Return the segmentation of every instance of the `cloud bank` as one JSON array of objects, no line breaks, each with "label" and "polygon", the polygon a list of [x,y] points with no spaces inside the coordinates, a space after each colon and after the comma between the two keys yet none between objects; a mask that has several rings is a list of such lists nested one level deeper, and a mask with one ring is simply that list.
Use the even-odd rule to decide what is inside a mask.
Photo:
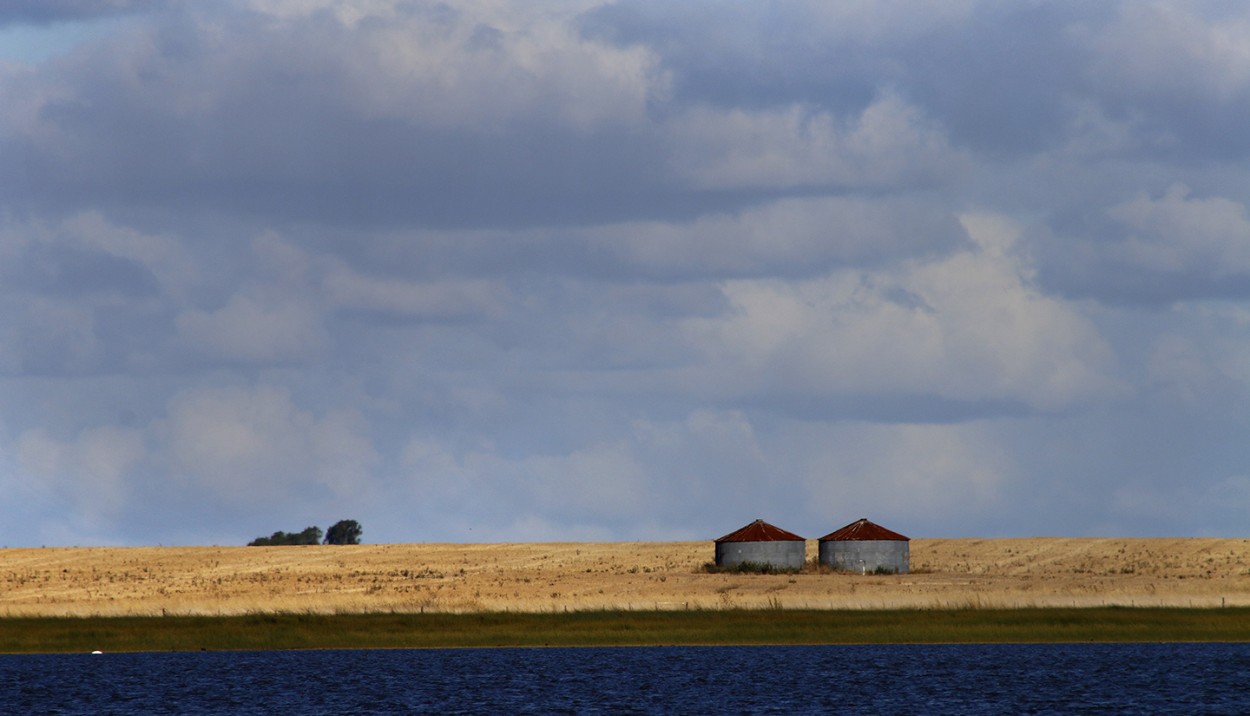
[{"label": "cloud bank", "polygon": [[234,0],[222,3],[20,3],[0,12],[0,26],[41,38],[56,52],[0,54],[0,468],[7,506],[0,544],[242,544],[256,535],[356,518],[369,541],[714,538],[758,516],[814,537],[864,515],[911,536],[1235,534],[1250,504],[1245,433],[1250,404],[1250,128],[1250,13],[1217,2],[1075,4],[782,2],[754,8],[638,1],[555,3]]}]

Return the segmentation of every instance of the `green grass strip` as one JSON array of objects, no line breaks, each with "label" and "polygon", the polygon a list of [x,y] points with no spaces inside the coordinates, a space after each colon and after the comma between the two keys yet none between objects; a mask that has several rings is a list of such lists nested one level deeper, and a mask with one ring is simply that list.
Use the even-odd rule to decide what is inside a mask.
[{"label": "green grass strip", "polygon": [[447,614],[262,614],[227,617],[188,617],[0,618],[0,653],[24,653],[157,651],[559,646],[952,643],[1133,642],[1203,641],[1250,642],[1250,608],[1204,609],[1160,608],[1092,608],[1084,609],[821,611],[793,610],[663,611],[646,612],[608,611],[533,614],[523,613]]}]

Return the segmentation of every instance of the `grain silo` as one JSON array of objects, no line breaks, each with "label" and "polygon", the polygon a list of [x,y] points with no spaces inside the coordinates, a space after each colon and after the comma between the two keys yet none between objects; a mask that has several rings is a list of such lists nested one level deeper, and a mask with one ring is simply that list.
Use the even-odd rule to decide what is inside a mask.
[{"label": "grain silo", "polygon": [[738,530],[715,540],[715,564],[721,567],[733,567],[746,563],[784,569],[801,569],[806,559],[806,542],[804,538],[758,519]]},{"label": "grain silo", "polygon": [[819,539],[819,562],[836,569],[864,573],[874,572],[907,573],[909,569],[909,542],[908,538],[865,519],[861,519]]}]

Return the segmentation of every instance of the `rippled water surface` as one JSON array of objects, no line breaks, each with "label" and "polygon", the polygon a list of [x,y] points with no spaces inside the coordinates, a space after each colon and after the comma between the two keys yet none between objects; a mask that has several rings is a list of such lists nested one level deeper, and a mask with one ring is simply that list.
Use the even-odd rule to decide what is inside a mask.
[{"label": "rippled water surface", "polygon": [[4,713],[108,714],[399,713],[482,714],[568,713],[573,714],[943,713],[948,714],[1191,713],[1250,714],[1250,644],[1091,644],[1087,645],[904,645],[856,646],[603,648],[155,653],[0,656],[0,710]]}]

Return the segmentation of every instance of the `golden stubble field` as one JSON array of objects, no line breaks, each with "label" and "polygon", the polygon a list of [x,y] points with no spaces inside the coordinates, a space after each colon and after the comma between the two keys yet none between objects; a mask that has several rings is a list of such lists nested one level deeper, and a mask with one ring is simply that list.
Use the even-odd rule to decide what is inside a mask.
[{"label": "golden stubble field", "polygon": [[[227,615],[270,612],[321,613],[523,611],[778,608],[840,609],[1089,606],[1111,605],[1205,607],[1250,606],[1250,539],[1023,538],[1019,539],[914,539],[911,543],[911,575],[859,575],[810,569],[794,575],[708,574],[701,567],[713,557],[712,542],[630,543],[412,544],[286,547],[164,547],[0,549],[0,616]],[[808,558],[817,555],[817,544],[808,542]]]}]

